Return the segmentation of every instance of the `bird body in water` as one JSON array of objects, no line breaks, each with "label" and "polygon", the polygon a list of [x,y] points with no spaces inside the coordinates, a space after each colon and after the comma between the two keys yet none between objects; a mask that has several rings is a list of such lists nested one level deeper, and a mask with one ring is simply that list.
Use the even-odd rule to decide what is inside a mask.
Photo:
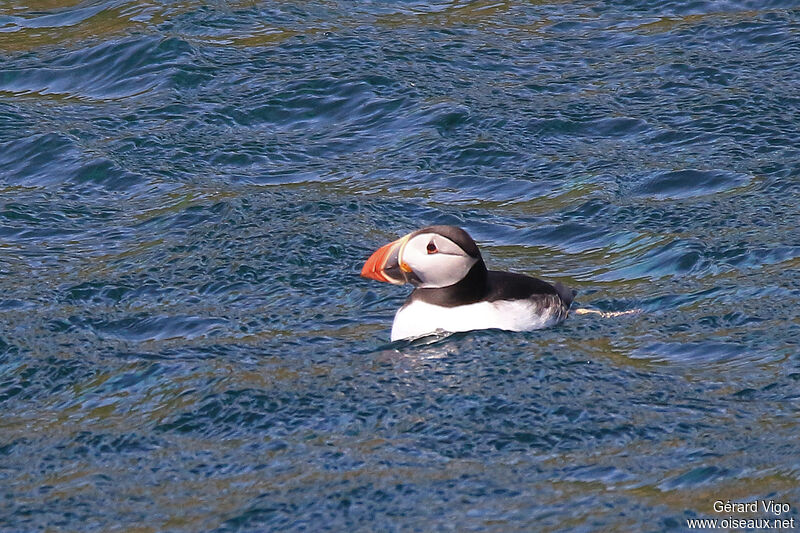
[{"label": "bird body in water", "polygon": [[361,275],[368,278],[400,285],[410,282],[415,288],[395,315],[390,340],[413,338],[441,331],[449,333],[492,328],[514,331],[527,331],[555,325],[566,318],[576,292],[559,283],[552,284],[526,275],[488,270],[474,241],[464,229],[453,226],[438,225],[422,228],[384,246],[373,253],[362,268]]}]

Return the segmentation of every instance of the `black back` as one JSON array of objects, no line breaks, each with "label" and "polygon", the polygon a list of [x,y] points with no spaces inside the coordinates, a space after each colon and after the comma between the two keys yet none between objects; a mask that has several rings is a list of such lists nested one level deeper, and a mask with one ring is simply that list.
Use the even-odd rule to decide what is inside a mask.
[{"label": "black back", "polygon": [[439,288],[417,288],[409,296],[405,303],[406,305],[414,301],[421,301],[432,304],[447,307],[452,307],[474,303],[481,301],[515,300],[551,296],[557,296],[565,308],[569,308],[577,292],[559,283],[554,285],[533,277],[521,274],[487,270],[481,258],[462,280],[451,286]]},{"label": "black back", "polygon": [[525,275],[507,272],[488,271],[489,289],[486,295],[485,299],[489,301],[525,299],[537,294],[548,295],[554,295],[558,294],[554,287],[550,284],[542,280]]}]

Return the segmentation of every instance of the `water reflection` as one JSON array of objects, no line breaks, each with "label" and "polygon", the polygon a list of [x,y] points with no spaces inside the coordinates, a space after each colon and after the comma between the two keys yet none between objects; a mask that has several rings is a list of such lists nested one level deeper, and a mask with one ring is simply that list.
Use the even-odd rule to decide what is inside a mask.
[{"label": "water reflection", "polygon": [[[445,529],[682,529],[686,516],[708,516],[708,503],[719,498],[797,500],[798,261],[797,142],[796,12],[787,2],[599,3],[365,3],[345,8],[335,3],[64,1],[9,1],[0,6],[0,328],[1,476],[9,495],[0,530],[151,528],[160,530]],[[375,246],[426,223],[462,225],[477,239],[491,268],[521,272],[579,288],[578,306],[607,313],[575,315],[556,328],[524,333],[485,331],[387,344],[392,317],[406,294],[360,280],[358,270]]]}]

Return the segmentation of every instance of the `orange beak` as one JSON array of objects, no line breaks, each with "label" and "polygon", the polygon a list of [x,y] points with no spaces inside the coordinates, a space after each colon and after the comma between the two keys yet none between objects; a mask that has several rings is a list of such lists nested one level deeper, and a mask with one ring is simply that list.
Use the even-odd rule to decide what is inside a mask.
[{"label": "orange beak", "polygon": [[383,246],[374,252],[365,263],[361,271],[361,276],[379,281],[401,285],[408,281],[408,275],[412,270],[402,262],[402,251],[409,238],[409,234],[399,239]]}]

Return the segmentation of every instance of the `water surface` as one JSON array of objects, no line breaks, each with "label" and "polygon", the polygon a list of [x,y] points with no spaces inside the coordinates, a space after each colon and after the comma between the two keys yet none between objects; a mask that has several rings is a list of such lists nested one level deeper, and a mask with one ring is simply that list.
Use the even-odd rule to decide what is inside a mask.
[{"label": "water surface", "polygon": [[[397,531],[682,531],[693,517],[726,518],[712,511],[714,500],[787,502],[800,522],[800,351],[800,212],[796,205],[800,186],[800,6],[795,2],[381,2],[258,2],[11,0],[0,6],[0,335],[0,531],[310,531],[359,529]],[[476,238],[491,268],[517,271],[568,284],[580,291],[576,306],[603,311],[640,311],[620,316],[575,315],[557,328],[526,333],[488,331],[389,344],[391,318],[409,291],[357,277],[366,256],[383,243],[426,224],[460,224]]]}]

